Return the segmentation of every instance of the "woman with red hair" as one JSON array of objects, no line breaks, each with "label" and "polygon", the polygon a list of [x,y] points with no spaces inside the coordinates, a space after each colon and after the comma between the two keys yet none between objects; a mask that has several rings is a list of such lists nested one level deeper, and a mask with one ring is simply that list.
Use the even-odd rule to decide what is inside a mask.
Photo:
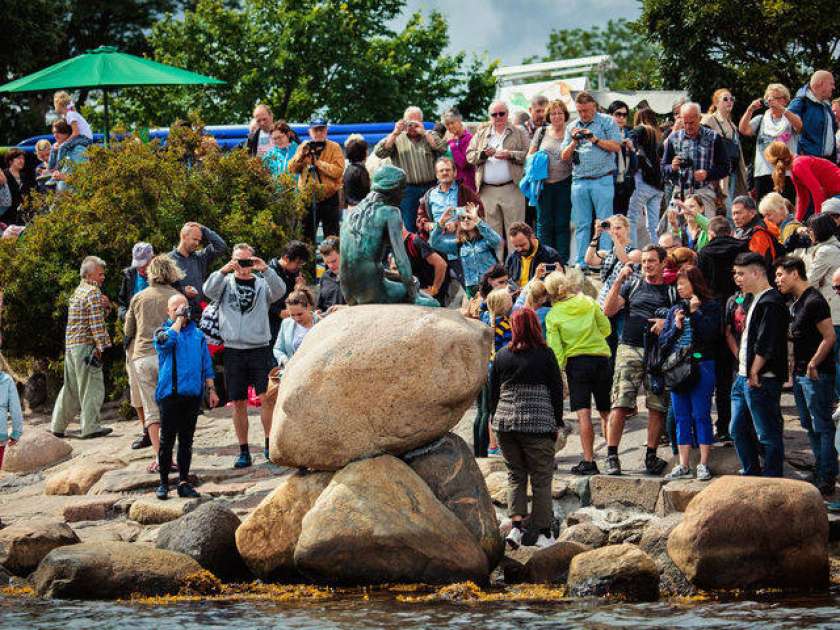
[{"label": "woman with red hair", "polygon": [[820,213],[823,202],[827,199],[840,194],[840,168],[827,159],[806,155],[793,155],[787,146],[781,142],[773,142],[765,149],[764,156],[773,169],[772,177],[776,192],[783,193],[785,182],[785,173],[790,173],[796,193],[796,220],[803,222],[813,214]]},{"label": "woman with red hair", "polygon": [[563,389],[560,371],[555,354],[545,343],[538,317],[532,309],[525,307],[515,312],[511,318],[512,338],[508,345],[496,353],[491,375],[491,389],[490,412],[493,418],[492,425],[508,469],[508,503],[512,527],[506,543],[517,549],[523,541],[523,520],[528,511],[528,481],[530,477],[533,500],[529,529],[538,532],[536,547],[547,547],[555,542],[551,527],[553,519],[551,485],[554,469],[555,445],[559,428],[563,427]]}]

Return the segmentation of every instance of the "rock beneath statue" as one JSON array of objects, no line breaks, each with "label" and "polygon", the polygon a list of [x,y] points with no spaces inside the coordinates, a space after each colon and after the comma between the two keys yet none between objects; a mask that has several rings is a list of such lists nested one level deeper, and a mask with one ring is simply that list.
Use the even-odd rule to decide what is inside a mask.
[{"label": "rock beneath statue", "polygon": [[430,309],[409,305],[369,305],[340,309],[310,332],[286,369],[275,408],[270,439],[270,457],[275,464],[321,470],[337,470],[355,460],[385,454],[400,455],[438,439],[455,426],[473,403],[486,377],[492,334],[491,329],[448,309]]},{"label": "rock beneath statue", "polygon": [[486,584],[489,574],[486,555],[466,526],[448,509],[441,504],[423,480],[405,462],[388,455],[351,463],[337,473],[303,520],[301,533],[294,555],[295,564],[302,573],[319,583],[338,584],[424,583],[445,584],[469,580]]},{"label": "rock beneath statue", "polygon": [[299,581],[301,577],[294,564],[294,553],[301,531],[301,522],[333,477],[332,473],[299,471],[290,476],[255,508],[236,531],[236,544],[241,556],[251,571],[258,577],[267,581]]},{"label": "rock beneath statue", "polygon": [[493,504],[483,477],[470,448],[463,439],[453,433],[449,433],[431,445],[406,454],[404,459],[427,484],[438,499],[455,514],[473,535],[484,551],[488,560],[488,567],[492,570],[498,563],[504,553],[504,542],[499,532],[499,525]]},{"label": "rock beneath statue", "polygon": [[818,490],[806,482],[784,479],[726,476],[715,480],[691,501],[680,524],[668,536],[667,553],[694,586],[706,589],[749,589],[772,587],[807,589],[828,587],[829,581],[828,535],[829,529],[827,515],[823,500]]}]

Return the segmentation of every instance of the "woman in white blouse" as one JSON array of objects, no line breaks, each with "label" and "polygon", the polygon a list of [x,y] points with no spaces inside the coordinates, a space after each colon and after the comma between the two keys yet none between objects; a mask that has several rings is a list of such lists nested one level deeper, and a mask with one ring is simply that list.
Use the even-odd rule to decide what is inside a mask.
[{"label": "woman in white blouse", "polygon": [[284,368],[294,354],[299,348],[305,336],[319,320],[314,311],[315,301],[313,294],[308,288],[302,287],[292,292],[287,299],[286,304],[290,315],[283,320],[273,351],[274,356],[278,366]]}]

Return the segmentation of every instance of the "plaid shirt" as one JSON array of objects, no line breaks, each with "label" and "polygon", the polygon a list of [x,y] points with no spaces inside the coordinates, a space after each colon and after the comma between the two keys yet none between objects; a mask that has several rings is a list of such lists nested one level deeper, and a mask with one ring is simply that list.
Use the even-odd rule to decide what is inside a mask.
[{"label": "plaid shirt", "polygon": [[69,301],[69,307],[65,341],[67,348],[82,345],[95,345],[100,352],[111,346],[111,341],[106,328],[104,311],[101,301],[102,293],[97,285],[82,280]]}]

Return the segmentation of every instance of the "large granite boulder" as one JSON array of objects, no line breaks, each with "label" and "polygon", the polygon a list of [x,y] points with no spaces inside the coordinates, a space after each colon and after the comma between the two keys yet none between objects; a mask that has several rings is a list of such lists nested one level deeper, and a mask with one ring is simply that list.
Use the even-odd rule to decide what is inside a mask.
[{"label": "large granite boulder", "polygon": [[335,471],[352,461],[385,453],[400,455],[435,440],[454,427],[474,401],[486,377],[492,334],[489,328],[448,309],[431,309],[409,305],[382,305],[355,306],[336,312],[312,330],[287,367],[276,403],[270,439],[271,459],[275,464]]},{"label": "large granite boulder", "polygon": [[88,459],[76,463],[61,471],[47,478],[44,492],[48,495],[82,495],[87,493],[94,484],[108,471],[119,469],[125,466],[125,462],[117,459],[111,460],[104,460]]},{"label": "large granite boulder", "polygon": [[0,564],[15,575],[24,576],[34,571],[43,558],[54,549],[66,545],[73,545],[80,542],[79,538],[69,526],[60,521],[44,518],[19,521],[0,530]]},{"label": "large granite boulder", "polygon": [[151,596],[158,595],[177,594],[188,582],[189,578],[200,576],[204,571],[196,561],[184,554],[133,543],[117,542],[93,542],[54,549],[45,557],[32,577],[38,596],[71,599],[113,599],[135,594]]},{"label": "large granite boulder", "polygon": [[247,517],[236,531],[235,538],[238,551],[249,569],[259,578],[269,581],[296,581],[301,577],[295,566],[294,554],[301,532],[301,524],[304,517],[330,482],[334,474],[325,472],[296,472],[264,499]]},{"label": "large granite boulder", "polygon": [[612,545],[578,554],[573,557],[569,569],[567,584],[571,594],[579,596],[605,596],[616,597],[629,601],[655,601],[659,595],[659,573],[654,560],[635,545],[628,544]]},{"label": "large granite boulder", "polygon": [[302,573],[317,582],[345,584],[373,584],[399,582],[449,583],[470,580],[481,583],[486,582],[489,574],[487,558],[474,536],[452,512],[441,504],[423,480],[405,462],[388,455],[352,463],[338,472],[303,519],[301,534],[294,553],[295,564]]},{"label": "large granite boulder", "polygon": [[676,565],[695,586],[707,589],[750,589],[762,587],[812,588],[829,586],[828,519],[821,495],[815,487],[804,482],[784,479],[727,476],[715,480],[689,503],[681,523],[674,528],[668,539],[667,550]]},{"label": "large granite boulder", "polygon": [[46,431],[35,428],[27,428],[20,440],[15,446],[6,448],[1,470],[6,472],[23,473],[29,473],[51,466],[64,460],[69,456],[73,449],[66,441],[57,437]]},{"label": "large granite boulder", "polygon": [[470,448],[463,439],[453,433],[449,433],[430,446],[405,454],[404,459],[409,465],[426,483],[438,499],[457,516],[472,534],[485,552],[490,570],[496,566],[504,553],[504,542],[500,534],[495,509],[483,477]]},{"label": "large granite boulder", "polygon": [[187,555],[195,560],[203,567],[223,580],[234,581],[246,579],[250,574],[236,547],[235,533],[241,522],[238,516],[218,502],[214,501],[205,504],[179,518],[164,525],[159,530],[156,544],[157,548],[179,552]]}]

